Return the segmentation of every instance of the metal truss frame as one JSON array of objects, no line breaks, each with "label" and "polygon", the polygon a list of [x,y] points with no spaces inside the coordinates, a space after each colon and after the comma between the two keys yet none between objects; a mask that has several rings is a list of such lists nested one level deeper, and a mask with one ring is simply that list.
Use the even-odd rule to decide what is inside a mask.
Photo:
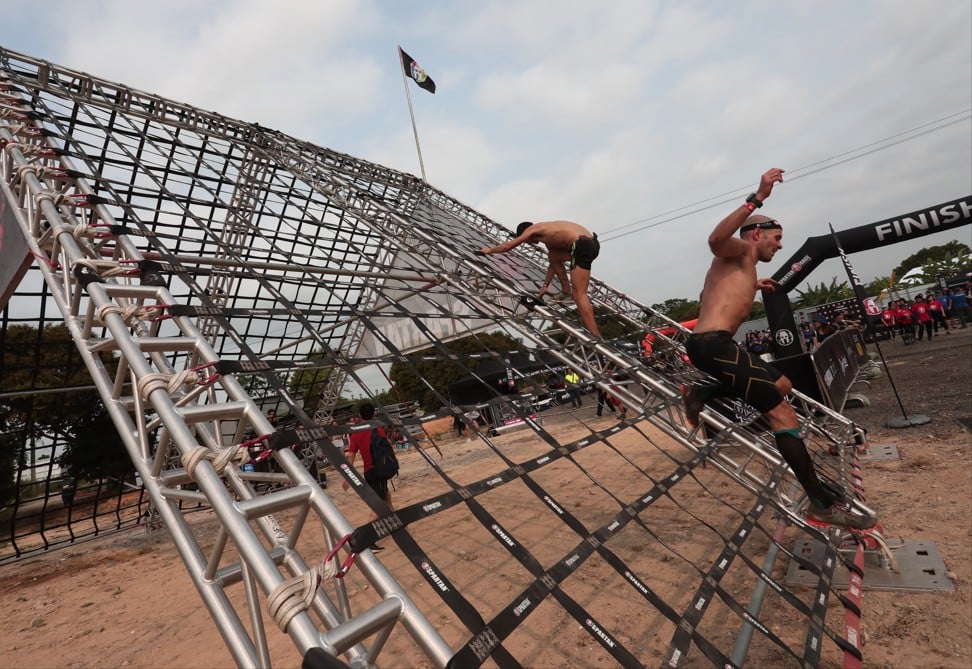
[{"label": "metal truss frame", "polygon": [[[38,270],[68,328],[152,501],[237,664],[270,667],[263,599],[276,603],[294,589],[307,598],[304,606],[275,619],[302,654],[315,647],[347,658],[354,666],[374,664],[393,626],[400,622],[435,666],[444,667],[454,652],[371,551],[360,552],[356,563],[381,598],[373,607],[353,615],[340,579],[334,580],[334,593],[299,583],[326,577],[297,547],[302,533],[318,519],[333,556],[354,529],[308,470],[308,459],[284,447],[272,453],[280,471],[269,475],[240,471],[238,447],[249,433],[266,436],[275,430],[235,374],[218,372],[225,360],[255,362],[286,357],[297,361],[313,349],[330,369],[320,410],[304,416],[281,383],[274,390],[295,409],[304,425],[325,424],[344,384],[356,380],[363,343],[377,329],[362,317],[400,314],[401,302],[386,299],[386,290],[441,290],[482,318],[516,333],[599,387],[613,391],[632,412],[629,422],[646,421],[753,493],[765,491],[783,465],[764,423],[741,406],[705,409],[701,430],[686,426],[679,384],[701,377],[681,361],[685,328],[598,280],[591,280],[591,302],[635,331],[656,331],[659,355],[649,364],[613,342],[594,338],[564,308],[534,299],[547,260],[534,248],[517,249],[515,269],[473,255],[475,248],[507,235],[508,230],[414,177],[277,133],[0,49],[0,85],[5,89],[0,120],[0,189],[13,204]],[[824,476],[853,495],[867,512],[854,456],[863,443],[861,430],[847,419],[795,391],[792,399]],[[177,507],[186,500],[209,504],[221,524],[215,545],[204,547]],[[776,508],[792,522],[806,528],[798,486],[789,471],[775,498]],[[254,316],[242,332],[225,314],[239,308]],[[315,265],[314,248],[324,239],[334,258]],[[227,591],[242,585],[246,606],[238,611]],[[332,310],[325,319],[309,315],[318,297]],[[402,257],[424,259],[424,271],[407,271]],[[285,510],[296,518],[289,529],[276,520]],[[107,353],[118,363],[111,375],[100,356]],[[397,351],[372,362],[402,360]],[[125,139],[95,145],[115,133]]]}]

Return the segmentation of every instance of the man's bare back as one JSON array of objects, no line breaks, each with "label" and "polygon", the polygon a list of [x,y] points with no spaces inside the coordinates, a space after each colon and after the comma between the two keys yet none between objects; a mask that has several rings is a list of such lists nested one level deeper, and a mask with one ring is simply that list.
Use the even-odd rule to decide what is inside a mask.
[{"label": "man's bare back", "polygon": [[[601,336],[597,326],[592,305],[587,293],[590,280],[591,263],[598,255],[600,246],[595,235],[584,227],[572,221],[557,220],[536,223],[524,222],[519,225],[513,239],[492,247],[483,247],[476,252],[481,256],[507,252],[522,244],[542,244],[547,248],[548,266],[543,285],[537,297],[546,295],[554,277],[560,281],[563,298],[573,299],[577,306],[579,315],[586,328],[597,337]],[[570,261],[571,267],[569,278],[564,268],[564,263]]]},{"label": "man's bare back", "polygon": [[582,237],[593,237],[592,233],[584,227],[572,221],[560,220],[535,223],[527,230],[528,241],[542,243],[550,250],[568,252],[573,242]]}]

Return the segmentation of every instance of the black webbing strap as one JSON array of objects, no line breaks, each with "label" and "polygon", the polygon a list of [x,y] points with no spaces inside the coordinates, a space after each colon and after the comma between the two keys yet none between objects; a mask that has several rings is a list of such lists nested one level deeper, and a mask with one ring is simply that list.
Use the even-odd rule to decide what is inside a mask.
[{"label": "black webbing strap", "polygon": [[819,665],[823,632],[829,594],[835,568],[837,563],[836,554],[836,549],[830,541],[824,543],[825,548],[823,563],[820,567],[819,579],[811,608],[811,613],[804,650],[804,665],[815,667]]},{"label": "black webbing strap", "polygon": [[[782,467],[777,467],[770,481],[762,490],[755,505],[729,542],[713,568],[719,574],[702,574],[705,580],[694,600],[696,606],[703,601],[706,606],[714,593],[740,618],[750,624],[795,660],[806,667],[817,666],[819,659],[800,657],[784,642],[759,620],[751,615],[736,599],[721,587],[720,582],[725,570],[718,567],[729,567],[728,562],[737,557],[741,560],[779,595],[800,613],[810,619],[816,616],[821,620],[821,627],[840,647],[859,654],[859,650],[848,641],[839,637],[829,627],[822,625],[821,596],[819,592],[813,608],[809,607],[791,592],[781,587],[744,553],[740,551],[744,535],[749,534],[755,529],[765,533],[764,529],[756,522],[766,506],[775,503],[774,492],[784,475]],[[692,620],[682,620],[673,640],[667,666],[677,666],[684,658],[688,650],[687,635],[695,631]],[[720,654],[713,646],[696,634],[690,637],[707,657],[714,662]],[[821,575],[819,567],[777,545],[793,559],[804,564],[816,574]],[[807,644],[816,644],[816,651],[819,655],[820,637],[811,633]],[[826,597],[823,596],[822,609],[826,611]],[[848,602],[852,611],[857,609],[853,602]],[[696,618],[701,620],[700,613]]]},{"label": "black webbing strap", "polygon": [[860,603],[863,592],[864,542],[859,540],[855,553],[854,563],[861,573],[854,571],[849,572],[848,589],[848,596],[854,604],[854,613],[849,609],[845,610],[844,632],[851,649],[845,649],[844,669],[861,669],[862,659],[860,648],[862,641],[860,626],[861,620]]},{"label": "black webbing strap", "polygon": [[[764,509],[768,504],[767,494],[765,488],[763,493],[758,497],[751,510],[747,513],[710,568],[703,576],[701,584],[689,603],[688,609],[684,612],[677,626],[668,650],[666,654],[668,666],[678,667],[687,656],[693,640],[706,657],[715,664],[728,667],[734,666],[725,655],[718,651],[709,643],[699,644],[705,639],[697,632],[697,628],[714,597],[722,579],[727,573],[740,548],[752,531]],[[724,598],[733,599],[728,594],[724,593]],[[738,610],[744,608],[737,605]]]},{"label": "black webbing strap", "polygon": [[[478,614],[455,590],[428,558],[421,553],[411,537],[405,533],[396,533],[395,540],[402,548],[434,587],[474,634],[481,638],[482,622]],[[239,335],[228,320],[226,310],[217,307],[208,300],[205,292],[195,285],[192,274],[179,264],[170,261],[170,265],[211,312],[205,315],[217,321],[239,346],[251,363],[260,363],[260,358],[245,343],[245,338]],[[370,486],[366,486],[358,480],[343,454],[343,450],[334,446],[329,438],[334,434],[324,430],[323,436],[314,435],[313,442],[327,454],[329,459],[358,490],[368,503],[372,505]],[[272,366],[259,370],[269,385],[275,389],[302,423],[309,426],[314,422],[293,402],[283,386],[272,372]],[[309,331],[314,331],[303,315],[290,304],[279,291],[251,270],[244,268],[244,274],[259,282],[279,301],[289,306],[288,313],[297,316]],[[493,652],[494,658],[505,666],[516,666],[515,661],[500,649]],[[395,350],[390,341],[382,335],[380,329],[369,324],[369,330],[390,350]],[[280,449],[293,440],[293,444],[302,443],[291,438],[301,436],[296,434],[279,436],[274,443]],[[343,362],[344,358],[329,349],[326,342],[318,336],[314,338],[325,350],[325,354]],[[157,248],[162,245],[158,238],[145,229],[146,235]],[[437,341],[419,320],[416,324],[433,341]],[[544,438],[553,446],[559,447],[549,434],[543,433]],[[205,230],[215,243],[220,244],[211,231]],[[393,515],[378,522],[386,525]],[[351,377],[360,382],[352,371]],[[161,248],[160,255],[165,255]],[[196,315],[203,315],[200,310]]]},{"label": "black webbing strap", "polygon": [[[478,641],[481,648],[490,648],[485,657],[491,655],[500,667],[515,669],[521,666],[506,649],[501,646],[499,639],[494,639],[491,631],[475,607],[465,598],[437,565],[419,546],[413,537],[408,532],[396,532],[392,537],[403,553],[415,567],[432,589],[452,611]],[[462,667],[473,665],[454,664],[455,656],[447,666]]]},{"label": "black webbing strap", "polygon": [[606,630],[606,626],[587,614],[579,604],[558,588],[553,591],[553,595],[568,613],[581,623],[582,627],[622,666],[628,669],[639,669],[645,665],[612,635]]},{"label": "black webbing strap", "polygon": [[[852,559],[844,559],[838,553],[836,545],[831,541],[824,542],[825,552],[811,617],[805,646],[804,661],[806,665],[816,667],[819,663],[821,648],[820,634],[825,634],[847,653],[862,660],[861,652],[857,645],[840,636],[824,623],[828,601],[828,594],[835,591],[832,586],[834,572],[838,562],[838,556],[855,573],[860,573],[860,567],[854,563]],[[860,615],[859,606],[841,596],[845,608],[851,607]]]},{"label": "black webbing strap", "polygon": [[[854,642],[842,637],[824,623],[829,596],[835,596],[852,615],[860,616],[861,612],[858,603],[851,598],[845,596],[832,587],[834,569],[838,560],[858,577],[863,577],[863,571],[853,560],[840,554],[834,544],[828,540],[828,534],[814,526],[804,523],[804,527],[819,535],[822,542],[826,547],[825,558],[822,565],[810,561],[801,555],[796,554],[777,542],[776,547],[791,561],[818,577],[818,586],[813,603],[810,607],[790,591],[781,587],[767,574],[758,567],[744,554],[740,553],[739,557],[765,582],[790,605],[809,620],[808,632],[802,664],[806,667],[818,667],[821,642],[820,633],[825,634],[848,654],[861,657],[860,650]],[[766,489],[769,493],[779,482],[775,475],[773,480]],[[786,515],[789,511],[781,509],[781,513]],[[772,503],[776,504],[776,499],[771,499]],[[782,465],[777,471],[782,471]]]},{"label": "black webbing strap", "polygon": [[[536,457],[529,462],[494,473],[478,481],[461,486],[455,485],[454,489],[437,496],[426,499],[396,510],[396,514],[404,526],[442,512],[462,502],[471,500],[481,494],[517,478],[523,474],[531,472],[564,456],[556,451],[551,451],[547,454]],[[368,526],[364,526],[355,531],[365,533]]]},{"label": "black webbing strap", "polygon": [[[742,604],[717,583],[714,591],[728,608],[734,612],[740,619],[751,625],[785,652],[799,662],[800,657],[793,652],[788,645],[784,642],[757,618],[750,614]],[[765,572],[757,568],[740,550],[741,546],[729,541],[727,545],[727,550],[732,552],[736,556],[741,558],[764,580],[772,584],[777,592],[782,590]],[[765,498],[759,501],[751,514],[754,523],[763,512],[765,502]],[[725,550],[717,564],[721,565],[722,561],[727,559]],[[736,538],[742,540],[741,536],[737,533]],[[792,594],[787,592],[792,599],[796,599]],[[704,647],[700,645],[704,652]]]},{"label": "black webbing strap", "polygon": [[[483,525],[489,527],[505,549],[535,576],[534,581],[489,622],[490,637],[500,643],[528,618],[548,594],[552,594],[570,615],[617,660],[625,667],[641,667],[642,663],[572,598],[556,586],[576,570],[599,546],[600,542],[589,534],[564,558],[549,571],[544,571],[542,565],[499,523],[474,499],[466,504]],[[456,652],[451,665],[457,667],[479,667],[489,655],[485,654],[481,638],[475,637]],[[569,526],[583,530],[583,525],[525,475],[523,481],[555,511],[559,513]],[[616,521],[611,524],[616,532],[621,524]]]},{"label": "black webbing strap", "polygon": [[[178,304],[170,305],[170,312],[173,316],[194,317],[208,317],[218,313],[229,318],[247,318],[260,317],[268,319],[282,316],[286,317],[295,315],[291,309],[285,308],[233,307]],[[399,311],[362,310],[349,307],[341,309],[330,309],[326,310],[304,309],[300,312],[303,317],[320,317],[332,319],[347,318],[363,318],[367,317],[376,318],[395,317],[401,315]],[[465,320],[481,320],[482,316],[475,314],[446,314],[439,312],[412,312],[407,313],[411,317],[432,321],[446,319],[458,321]],[[160,271],[164,266],[160,263],[155,263]]]},{"label": "black webbing strap", "polygon": [[[620,504],[622,508],[609,523],[591,533],[553,497],[527,475],[522,479],[529,489],[582,538],[581,542],[546,573],[533,572],[537,580],[489,623],[489,628],[497,638],[501,640],[541,601],[535,598],[538,592],[551,592],[560,603],[605,650],[626,667],[641,667],[641,663],[603,626],[592,617],[577,603],[555,586],[583,564],[590,555],[596,550],[637,590],[650,602],[677,623],[678,615],[638,579],[617,556],[605,548],[604,543],[616,534],[642,510],[664,495],[666,490],[702,461],[697,457],[694,463],[680,465],[678,469],[630,504]],[[529,568],[528,555],[501,526],[495,533],[501,536],[501,544]],[[465,660],[473,661],[467,654],[472,651],[475,657],[480,657],[471,649],[464,648],[459,650]]]},{"label": "black webbing strap", "polygon": [[[512,465],[505,470],[493,473],[478,481],[464,485],[457,484],[440,471],[440,475],[453,489],[439,495],[396,510],[394,514],[396,518],[395,527],[403,527],[446,510],[460,503],[474,498],[499,486],[519,478],[583,448],[600,442],[602,433],[597,433],[598,439],[583,437],[553,449],[526,462]],[[383,524],[374,522],[355,529],[353,545],[369,546],[387,534],[387,529]],[[322,430],[330,434],[340,434],[342,429],[332,426],[321,426]],[[613,427],[603,432],[606,434],[616,432],[617,428]],[[438,465],[433,462],[433,466],[439,471]],[[280,434],[286,435],[288,431],[284,431]]]},{"label": "black webbing strap", "polygon": [[[157,236],[140,224],[139,228],[159,255],[180,277],[202,304],[195,309],[204,309],[208,316],[217,322],[238,346],[240,351],[248,360],[237,363],[242,367],[249,366],[263,378],[307,430],[314,431],[313,442],[379,517],[388,512],[387,506],[352,467],[344,454],[343,448],[335,447],[330,438],[333,434],[326,428],[321,432],[315,422],[292,397],[270,366],[266,365],[227,319],[224,308],[213,303],[207,292],[197,285],[192,273],[183,265],[170,256]],[[300,322],[322,348],[321,356],[341,361],[340,354],[332,350],[325,339],[316,334],[316,329],[293,303],[259,273],[245,267],[241,271],[246,277],[258,282],[268,293],[284,306],[287,313]],[[279,448],[292,439],[292,435],[280,435],[274,432],[269,441]],[[360,387],[367,387],[352,369],[347,373]],[[205,229],[214,243],[220,244],[211,230]],[[385,528],[398,525],[394,521],[382,523]],[[119,203],[124,209],[131,209],[130,205]],[[296,445],[300,441],[294,441],[291,445]],[[228,362],[220,363],[228,366]]]},{"label": "black webbing strap", "polygon": [[[697,458],[693,466],[683,466],[656,484],[651,490],[620,510],[610,522],[592,533],[588,533],[582,524],[540,486],[526,475],[522,481],[570,527],[581,536],[581,543],[544,573],[529,553],[520,547],[511,533],[497,523],[492,526],[493,533],[499,537],[504,548],[531,570],[537,579],[489,623],[487,636],[498,643],[507,637],[536,607],[546,594],[552,594],[570,615],[624,667],[641,667],[642,663],[601,624],[591,616],[575,601],[556,586],[582,565],[595,550],[637,591],[667,617],[677,624],[681,617],[629,570],[622,560],[604,546],[604,542],[616,534],[642,510],[664,495],[666,490],[701,461]],[[456,653],[456,666],[479,666],[489,654],[484,654],[483,637],[475,637]],[[726,658],[700,635],[696,635],[698,644],[709,658],[721,660]],[[491,516],[479,518],[484,525],[491,523]]]}]

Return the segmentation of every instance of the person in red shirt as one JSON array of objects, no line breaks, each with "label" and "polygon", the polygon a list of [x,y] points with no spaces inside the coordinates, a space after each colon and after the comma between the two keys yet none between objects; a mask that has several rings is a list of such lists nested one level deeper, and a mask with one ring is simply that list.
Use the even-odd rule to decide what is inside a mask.
[{"label": "person in red shirt", "polygon": [[[394,510],[391,496],[388,486],[388,480],[378,480],[371,475],[372,465],[370,447],[370,442],[372,430],[359,430],[351,433],[349,440],[349,464],[353,466],[359,453],[362,460],[362,468],[365,480],[387,505],[390,511]],[[375,406],[369,402],[363,402],[359,407],[359,416],[364,421],[370,421],[375,415]],[[377,543],[369,547],[375,552],[383,550]],[[342,484],[342,488],[346,491],[350,486],[346,479]],[[377,427],[379,434],[387,437],[383,428]],[[377,514],[373,513],[369,521],[377,519]]]},{"label": "person in red shirt", "polygon": [[651,332],[647,332],[642,341],[642,353],[644,358],[649,358],[652,356],[654,343],[656,339],[655,335]]},{"label": "person in red shirt", "polygon": [[895,328],[895,312],[893,308],[893,302],[889,302],[885,308],[881,313],[881,322],[884,329],[887,333],[889,338],[893,341],[896,337]]},{"label": "person in red shirt", "polygon": [[899,300],[898,305],[895,310],[895,319],[899,326],[901,336],[904,343],[909,344],[913,342],[914,334],[912,312],[907,306],[905,300]]},{"label": "person in red shirt", "polygon": [[938,299],[929,293],[928,300],[928,309],[934,324],[934,332],[937,337],[940,326],[944,328],[946,335],[950,334],[944,306]]},{"label": "person in red shirt", "polygon": [[933,334],[933,320],[924,296],[919,294],[916,298],[911,310],[917,319],[917,340],[922,342],[923,336],[927,331],[928,340],[931,341]]}]

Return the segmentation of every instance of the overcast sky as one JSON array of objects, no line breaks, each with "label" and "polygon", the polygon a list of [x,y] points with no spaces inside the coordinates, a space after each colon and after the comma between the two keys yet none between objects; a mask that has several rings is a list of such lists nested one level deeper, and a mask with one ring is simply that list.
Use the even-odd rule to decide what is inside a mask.
[{"label": "overcast sky", "polygon": [[[671,297],[697,298],[710,257],[704,238],[737,201],[669,220],[672,212],[727,193],[754,191],[761,173],[773,165],[789,170],[793,180],[778,186],[763,212],[785,224],[784,249],[762,274],[770,275],[810,236],[869,223],[972,194],[972,4],[967,0],[791,0],[745,2],[525,0],[478,3],[345,0],[169,0],[162,2],[48,0],[41,5],[6,1],[0,26],[0,45],[21,53],[296,136],[329,148],[420,175],[396,47],[400,45],[422,65],[438,86],[434,96],[409,83],[429,183],[511,229],[521,220],[575,219],[605,239],[593,275],[649,305]],[[959,239],[972,244],[972,225],[959,229],[851,257],[863,279],[888,274],[899,261],[920,248]],[[830,260],[809,277],[812,284],[846,278],[838,261]]]}]

